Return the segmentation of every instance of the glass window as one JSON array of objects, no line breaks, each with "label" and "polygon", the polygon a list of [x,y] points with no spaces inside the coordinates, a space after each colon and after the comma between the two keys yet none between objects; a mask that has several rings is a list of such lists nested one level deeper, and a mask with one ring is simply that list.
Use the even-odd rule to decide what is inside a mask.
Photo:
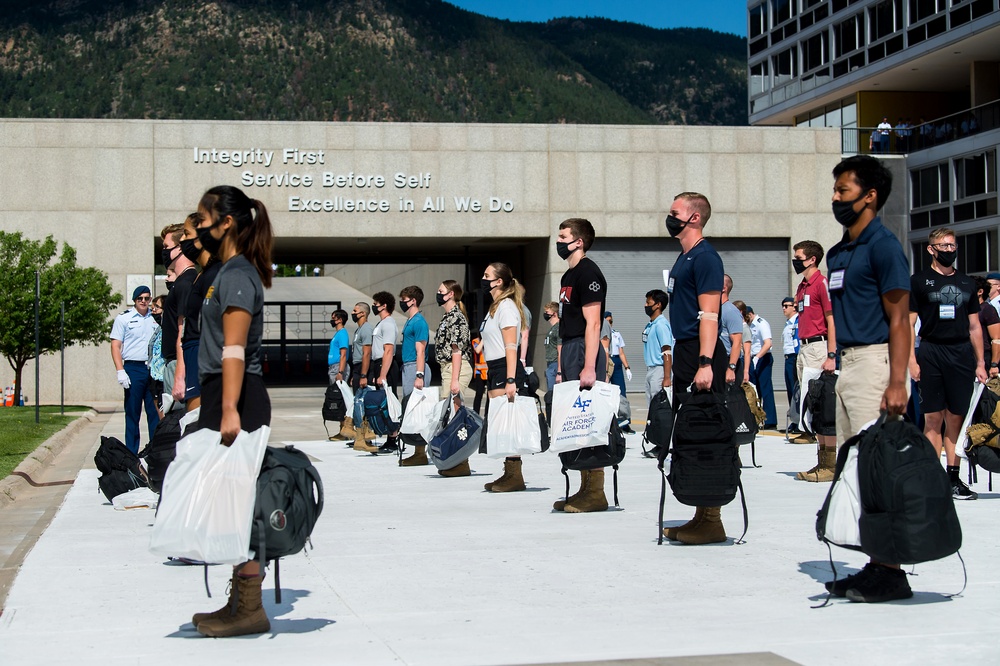
[{"label": "glass window", "polygon": [[797,0],[771,0],[772,4],[774,23],[775,26],[779,25],[793,17],[796,12],[796,8]]},{"label": "glass window", "polygon": [[910,172],[911,182],[911,208],[920,208],[949,202],[949,176],[947,163],[940,164],[920,169],[915,169]]},{"label": "glass window", "polygon": [[828,63],[829,61],[829,40],[828,33],[825,31],[812,36],[801,43],[802,61],[802,66],[803,72],[808,72]]},{"label": "glass window", "polygon": [[857,107],[855,102],[852,101],[843,105],[841,113],[842,113],[842,127],[855,127],[857,123]]},{"label": "glass window", "polygon": [[798,63],[794,49],[788,49],[772,56],[773,78],[775,87],[782,85],[798,75]]},{"label": "glass window", "polygon": [[869,9],[870,40],[874,42],[890,35],[903,28],[902,0],[884,0]]},{"label": "glass window", "polygon": [[767,19],[767,8],[766,3],[762,3],[749,9],[748,13],[749,17],[749,37],[751,40],[763,34],[768,30]]},{"label": "glass window", "polygon": [[933,16],[937,13],[945,10],[946,0],[909,0],[909,21],[911,25]]},{"label": "glass window", "polygon": [[766,60],[750,66],[750,93],[751,97],[762,94],[770,89],[770,82],[768,62]]},{"label": "glass window", "polygon": [[834,42],[834,57],[837,58],[857,50],[862,44],[861,32],[862,18],[862,14],[856,14],[833,26]]},{"label": "glass window", "polygon": [[991,150],[978,154],[956,159],[954,163],[956,180],[956,199],[959,200],[996,191],[996,150]]}]

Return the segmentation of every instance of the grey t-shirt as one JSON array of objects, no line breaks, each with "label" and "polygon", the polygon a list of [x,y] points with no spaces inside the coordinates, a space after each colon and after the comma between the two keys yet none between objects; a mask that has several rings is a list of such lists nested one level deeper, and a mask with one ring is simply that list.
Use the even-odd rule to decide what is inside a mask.
[{"label": "grey t-shirt", "polygon": [[223,264],[206,296],[201,312],[201,340],[198,357],[199,377],[203,383],[207,376],[222,373],[222,349],[223,345],[222,314],[231,307],[247,311],[252,315],[245,352],[245,372],[249,374],[262,375],[261,353],[264,295],[262,283],[255,267],[242,255],[238,255]]},{"label": "grey t-shirt", "polygon": [[389,344],[396,345],[398,334],[398,326],[392,316],[379,320],[374,329],[372,340],[372,360],[379,360],[383,358],[384,354],[384,345]]},{"label": "grey t-shirt", "polygon": [[732,344],[731,335],[742,334],[742,328],[744,324],[741,313],[738,308],[729,301],[722,304],[719,332],[720,338],[728,355],[732,350]]},{"label": "grey t-shirt", "polygon": [[352,363],[360,364],[363,363],[363,346],[372,346],[373,332],[374,328],[370,321],[365,320],[365,323],[358,327],[355,333],[352,344],[351,357]]}]

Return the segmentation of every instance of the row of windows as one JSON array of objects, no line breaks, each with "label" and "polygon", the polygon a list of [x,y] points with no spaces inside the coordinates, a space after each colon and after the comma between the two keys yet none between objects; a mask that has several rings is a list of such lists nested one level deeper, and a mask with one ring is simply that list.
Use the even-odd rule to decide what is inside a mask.
[{"label": "row of windows", "polygon": [[911,196],[910,230],[916,230],[964,222],[998,215],[997,153],[995,148],[986,151],[954,158],[948,161],[910,171]]},{"label": "row of windows", "polygon": [[815,109],[804,115],[796,118],[796,127],[857,127],[857,105],[853,97],[838,102],[819,109]]},{"label": "row of windows", "polygon": [[[945,32],[950,26],[954,27],[997,10],[997,0],[883,0],[836,22],[820,32],[800,40],[768,58],[750,64],[750,92],[752,98],[784,85],[802,74],[801,86],[790,94],[803,92],[892,54]],[[766,35],[755,41],[751,38],[749,53],[751,58],[768,47]],[[781,7],[795,7],[799,1],[805,5],[810,0],[781,0]],[[777,0],[757,6],[757,15],[767,15],[763,10]],[[771,46],[785,40],[772,39]],[[751,24],[755,12],[751,9]],[[778,15],[776,6],[773,15]]]}]

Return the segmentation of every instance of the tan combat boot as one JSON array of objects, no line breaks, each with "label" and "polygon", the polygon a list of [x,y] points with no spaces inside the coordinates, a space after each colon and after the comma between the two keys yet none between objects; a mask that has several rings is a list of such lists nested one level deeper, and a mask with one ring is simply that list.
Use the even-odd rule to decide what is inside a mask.
[{"label": "tan combat boot", "polygon": [[819,452],[819,465],[814,472],[803,479],[810,482],[827,483],[832,482],[834,477],[837,457],[837,453],[836,449],[823,448]]},{"label": "tan combat boot", "polygon": [[579,513],[605,511],[609,505],[604,490],[605,473],[603,468],[590,470],[586,488],[578,497],[566,503],[564,510],[568,513]]},{"label": "tan combat boot", "polygon": [[341,440],[353,440],[356,435],[352,417],[348,415],[345,419],[339,432],[335,437]]},{"label": "tan combat boot", "polygon": [[438,470],[438,475],[445,477],[452,477],[471,476],[471,469],[468,460],[466,460],[451,468],[446,470]]},{"label": "tan combat boot", "polygon": [[370,427],[366,419],[363,419],[362,424],[362,432],[364,441],[372,442],[376,439],[376,435]]},{"label": "tan combat boot", "polygon": [[522,462],[520,458],[514,459],[506,459],[504,463],[505,477],[494,482],[490,490],[492,492],[509,492],[522,491],[526,489],[521,470]]},{"label": "tan combat boot", "polygon": [[428,465],[429,461],[426,452],[426,445],[414,445],[414,453],[410,456],[399,461],[399,466],[419,466]]},{"label": "tan combat boot", "polygon": [[696,511],[692,519],[680,526],[664,528],[663,533],[667,539],[676,541],[678,532],[682,530],[687,530],[696,527],[701,521],[704,515],[704,507],[696,507]]},{"label": "tan combat boot", "polygon": [[211,637],[228,637],[263,633],[270,630],[270,624],[262,603],[262,586],[263,576],[255,576],[249,578],[235,575],[236,602],[234,611],[230,614],[202,621],[196,625],[200,634]]},{"label": "tan combat boot", "polygon": [[378,454],[378,447],[373,446],[368,444],[365,437],[365,432],[368,428],[367,421],[363,419],[361,428],[355,428],[355,435],[353,448],[355,450],[374,454]]},{"label": "tan combat boot", "polygon": [[801,480],[809,480],[821,466],[822,462],[822,454],[825,447],[819,446],[817,448],[817,464],[807,471],[796,473],[796,479]]},{"label": "tan combat boot", "polygon": [[236,593],[237,583],[237,571],[233,569],[232,577],[227,590],[228,600],[225,606],[213,612],[207,613],[196,613],[192,618],[192,623],[196,629],[200,623],[207,620],[227,617],[234,612],[234,601]]},{"label": "tan combat boot", "polygon": [[691,545],[699,545],[724,542],[727,540],[724,527],[721,520],[721,507],[704,507],[701,521],[691,528],[678,530],[675,539],[681,543]]},{"label": "tan combat boot", "polygon": [[587,486],[590,470],[581,470],[581,484],[579,490],[574,494],[563,500],[556,501],[553,505],[553,509],[556,511],[564,511],[567,504],[579,498],[584,492]]}]

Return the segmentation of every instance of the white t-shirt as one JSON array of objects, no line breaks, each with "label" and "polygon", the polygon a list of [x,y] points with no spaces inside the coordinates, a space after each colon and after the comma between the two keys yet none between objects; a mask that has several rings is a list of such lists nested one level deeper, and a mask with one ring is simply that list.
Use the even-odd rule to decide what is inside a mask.
[{"label": "white t-shirt", "polygon": [[502,328],[515,327],[515,343],[519,340],[520,334],[521,316],[512,299],[506,298],[499,303],[494,317],[487,314],[480,328],[484,347],[484,357],[486,361],[494,361],[505,357],[505,345],[502,335]]},{"label": "white t-shirt", "polygon": [[371,356],[373,360],[379,360],[383,358],[384,354],[384,345],[389,344],[396,345],[396,341],[398,336],[398,327],[392,316],[379,320],[373,331]]}]

